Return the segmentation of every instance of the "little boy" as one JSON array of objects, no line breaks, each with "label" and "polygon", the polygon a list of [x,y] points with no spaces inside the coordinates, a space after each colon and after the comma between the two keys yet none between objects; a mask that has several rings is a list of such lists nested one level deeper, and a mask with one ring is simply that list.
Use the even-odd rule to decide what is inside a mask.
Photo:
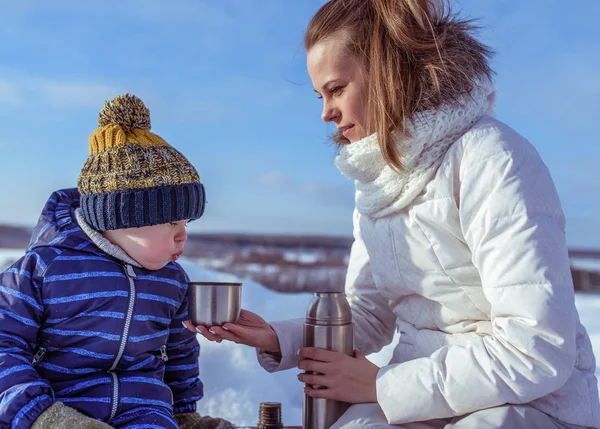
[{"label": "little boy", "polygon": [[128,427],[161,428],[227,426],[224,421],[201,417],[195,413],[196,403],[204,394],[198,367],[199,348],[194,335],[181,325],[187,317],[187,275],[176,262],[182,252],[186,238],[186,222],[202,217],[205,205],[204,188],[195,169],[183,155],[150,130],[150,112],[137,97],[125,93],[105,104],[98,120],[99,126],[89,137],[90,154],[80,174],[77,189],[54,191],[43,209],[26,254],[0,276],[0,427],[50,429]]}]

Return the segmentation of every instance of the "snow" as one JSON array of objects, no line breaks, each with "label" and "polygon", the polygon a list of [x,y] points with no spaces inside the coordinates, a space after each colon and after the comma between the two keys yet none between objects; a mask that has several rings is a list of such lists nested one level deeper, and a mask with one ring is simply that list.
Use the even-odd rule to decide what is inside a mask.
[{"label": "snow", "polygon": [[9,249],[0,249],[0,272],[2,271],[15,262],[21,257],[23,256],[24,252],[23,250]]},{"label": "snow", "polygon": [[[302,387],[296,376],[301,370],[293,370],[270,374],[259,366],[254,349],[229,342],[213,343],[198,335],[201,346],[200,368],[201,378],[205,387],[205,396],[198,404],[198,411],[202,414],[223,417],[240,425],[256,425],[258,417],[258,410],[260,402],[282,402],[283,420],[285,425],[300,424],[302,419]],[[303,317],[313,294],[285,294],[272,291],[251,280],[242,279],[242,307],[258,314],[268,321],[299,317]],[[188,262],[183,257],[180,261],[191,278],[200,281],[207,281],[209,276],[211,281],[229,281],[231,276],[225,275],[221,278],[214,278],[214,273]]]},{"label": "snow", "polygon": [[571,267],[583,270],[595,272],[600,272],[600,260],[591,258],[571,258],[570,263]]},{"label": "snow", "polygon": [[[205,397],[198,402],[198,411],[202,414],[223,417],[240,425],[256,425],[258,417],[258,410],[260,402],[282,402],[283,424],[290,425],[300,425],[302,418],[302,387],[297,378],[298,370],[292,370],[271,374],[264,371],[258,364],[254,349],[228,342],[218,343],[209,342],[205,338],[197,336],[201,346],[200,369],[205,388]],[[266,321],[303,317],[312,297],[310,293],[285,294],[272,291],[251,280],[241,279],[243,283],[242,307],[261,315]],[[600,295],[576,294],[576,304],[582,322],[589,332],[596,356],[600,356],[600,305]],[[208,270],[182,258],[181,262],[193,281],[235,281],[239,279],[231,275]],[[0,271],[22,256],[22,251],[0,249]],[[392,346],[388,346],[380,352],[368,357],[377,365],[385,365],[391,357]],[[600,377],[600,365],[595,373]]]},{"label": "snow", "polygon": [[313,264],[319,261],[320,257],[319,253],[311,252],[303,252],[289,251],[284,253],[283,257],[285,261],[291,262],[295,262],[303,264]]},{"label": "snow", "polygon": [[[198,336],[201,347],[200,369],[205,388],[205,397],[198,404],[200,413],[224,417],[240,425],[256,425],[260,402],[282,402],[283,422],[287,425],[300,425],[302,420],[302,388],[296,377],[300,370],[291,370],[270,374],[263,370],[258,364],[254,350],[247,347],[225,342],[217,344]],[[243,279],[243,307],[260,315],[267,321],[304,317],[306,308],[312,298],[312,294],[286,294],[274,292],[250,280]],[[576,294],[576,304],[582,322],[590,335],[596,357],[600,357],[600,309],[600,295],[586,294]],[[380,366],[386,365],[392,355],[393,347],[397,342],[397,335],[391,343],[378,353],[369,356],[370,360]],[[206,270],[192,264],[184,264],[185,269],[194,274],[193,277],[200,278]],[[597,366],[596,375],[600,378],[600,366]]]}]

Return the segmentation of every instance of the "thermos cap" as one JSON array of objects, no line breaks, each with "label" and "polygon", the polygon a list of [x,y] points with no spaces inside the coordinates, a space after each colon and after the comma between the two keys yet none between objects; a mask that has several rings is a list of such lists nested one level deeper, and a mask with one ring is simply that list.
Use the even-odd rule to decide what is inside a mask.
[{"label": "thermos cap", "polygon": [[281,403],[277,402],[261,402],[259,408],[259,420],[258,424],[257,429],[283,429],[282,418],[282,410]]},{"label": "thermos cap", "polygon": [[306,316],[306,322],[311,324],[328,326],[337,325],[343,325],[352,323],[352,313],[348,302],[343,292],[317,292],[309,305]]}]

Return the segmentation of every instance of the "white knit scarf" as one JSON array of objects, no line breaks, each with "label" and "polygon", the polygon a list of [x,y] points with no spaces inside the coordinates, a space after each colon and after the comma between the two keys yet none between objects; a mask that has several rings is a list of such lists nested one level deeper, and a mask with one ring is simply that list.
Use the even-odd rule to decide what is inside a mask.
[{"label": "white knit scarf", "polygon": [[386,164],[377,142],[377,135],[373,134],[343,147],[335,161],[337,167],[343,175],[355,181],[356,191],[356,207],[359,213],[375,218],[379,218],[401,210],[408,205],[419,195],[438,169],[447,150],[455,142],[485,114],[492,114],[495,101],[495,90],[488,78],[481,80],[471,93],[461,98],[458,103],[419,113],[408,124],[409,137],[398,142],[400,156],[405,168],[400,174]]}]

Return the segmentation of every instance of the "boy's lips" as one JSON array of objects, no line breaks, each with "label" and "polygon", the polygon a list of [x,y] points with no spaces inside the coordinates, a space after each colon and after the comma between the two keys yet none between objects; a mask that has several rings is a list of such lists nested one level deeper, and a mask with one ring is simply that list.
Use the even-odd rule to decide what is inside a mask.
[{"label": "boy's lips", "polygon": [[183,252],[181,251],[173,255],[172,259],[175,261],[179,259]]}]

